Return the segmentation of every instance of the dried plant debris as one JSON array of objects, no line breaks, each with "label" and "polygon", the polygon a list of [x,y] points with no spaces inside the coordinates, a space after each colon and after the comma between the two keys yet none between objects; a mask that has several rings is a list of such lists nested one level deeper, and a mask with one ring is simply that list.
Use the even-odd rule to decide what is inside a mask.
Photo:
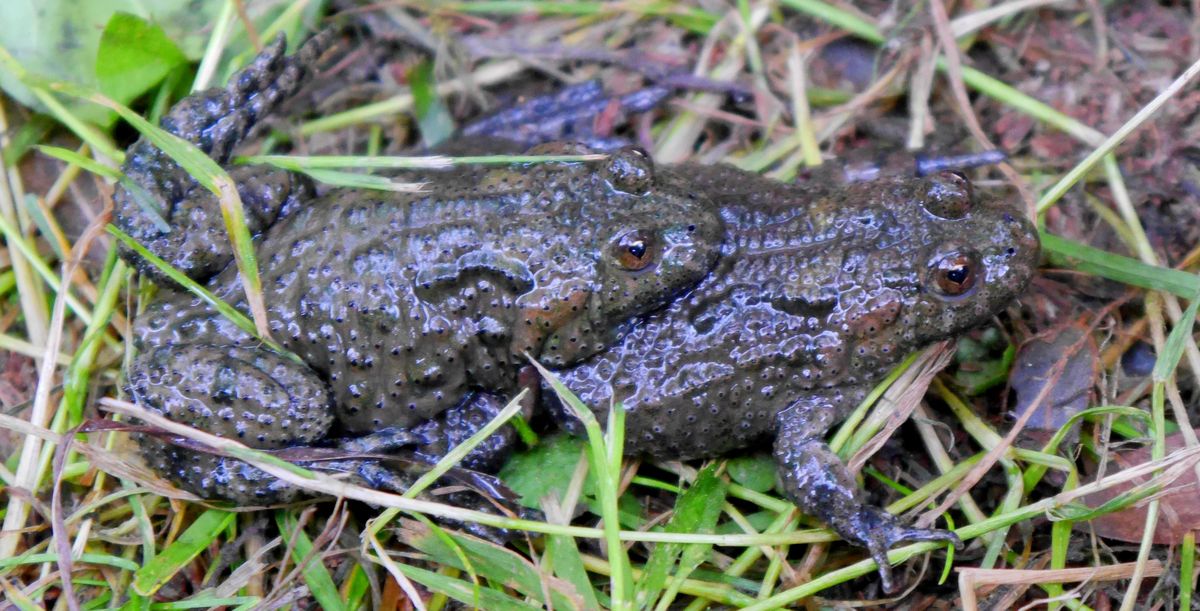
[{"label": "dried plant debris", "polygon": [[[1200,491],[1200,475],[1193,469],[1186,469],[1170,483],[1157,483],[1150,477],[1139,478],[1086,496],[1083,500],[1089,507],[1098,508],[1110,505],[1123,508],[1099,516],[1085,523],[1076,524],[1076,528],[1083,531],[1091,530],[1103,538],[1134,543],[1142,542],[1148,518],[1148,503],[1155,500],[1159,505],[1153,537],[1154,544],[1180,545],[1188,534],[1200,528],[1200,505],[1196,501]],[[1104,466],[1108,474],[1146,465],[1153,460],[1153,449],[1148,446],[1129,449],[1120,449],[1108,455],[1108,462]],[[1187,451],[1189,447],[1183,434],[1166,436],[1165,452]],[[1093,474],[1093,479],[1097,479],[1107,473]]]},{"label": "dried plant debris", "polygon": [[1035,410],[1018,441],[1020,446],[1039,450],[1053,435],[1066,427],[1069,431],[1068,441],[1078,437],[1078,416],[1091,402],[1099,358],[1098,349],[1087,325],[1076,323],[1064,328],[1051,330],[1024,343],[1016,356],[1009,382],[1017,398],[1012,417],[1019,420],[1027,410]]}]

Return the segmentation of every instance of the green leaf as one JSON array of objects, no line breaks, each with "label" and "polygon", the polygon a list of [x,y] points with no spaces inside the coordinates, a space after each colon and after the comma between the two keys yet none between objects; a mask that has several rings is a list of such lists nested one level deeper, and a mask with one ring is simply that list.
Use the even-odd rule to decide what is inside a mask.
[{"label": "green leaf", "polygon": [[753,455],[755,456],[734,457],[727,462],[727,471],[733,481],[751,490],[762,493],[768,492],[774,488],[776,482],[777,466],[773,458],[767,455]]},{"label": "green leaf", "polygon": [[[716,469],[715,463],[701,471],[693,484],[677,499],[674,513],[666,528],[667,533],[713,533],[725,501],[727,484],[715,475]],[[667,596],[673,598],[683,580],[706,560],[712,549],[711,544],[695,544],[687,545],[669,543],[657,545],[646,564],[645,575],[641,581],[637,598],[640,607],[647,608],[656,600],[670,577],[674,583]],[[678,568],[670,570],[678,562]]]},{"label": "green leaf", "polygon": [[[1016,355],[1016,347],[1009,344],[999,358],[987,358],[981,357],[971,360],[970,368],[960,367],[954,374],[955,383],[962,387],[968,396],[978,396],[991,389],[1004,384],[1008,381],[1008,375]],[[964,345],[960,340],[959,345]]]},{"label": "green leaf", "polygon": [[[508,487],[519,495],[521,504],[531,508],[538,508],[542,497],[552,493],[561,499],[569,484],[578,463],[583,457],[584,442],[579,438],[563,434],[548,437],[538,446],[519,453],[509,459],[499,473],[499,477]],[[594,485],[590,472],[584,484],[584,496],[593,497]]]},{"label": "green leaf", "polygon": [[[188,58],[198,59],[211,32],[212,23],[224,3],[189,0],[44,0],[3,0],[0,22],[0,46],[8,50],[29,72],[54,80],[59,80],[97,88],[97,58],[102,36],[115,12],[121,11],[138,15],[161,27]],[[0,87],[23,104],[44,112],[48,108],[15,75],[0,68]],[[75,103],[70,110],[85,120],[109,124],[114,117],[111,112],[88,105]]]},{"label": "green leaf", "polygon": [[546,547],[547,554],[551,560],[555,575],[565,580],[574,586],[577,592],[583,597],[584,603],[583,607],[587,609],[598,609],[602,608],[599,600],[601,596],[591,584],[582,556],[579,551],[574,538],[562,535],[552,535],[547,538]]},{"label": "green leaf", "polygon": [[[715,476],[715,467],[700,472],[695,484],[691,487],[677,505],[676,515],[687,528],[687,532],[712,533],[723,510],[728,486],[726,482]],[[690,544],[685,547],[680,562],[680,571],[672,576],[679,581],[685,579],[697,568],[707,560],[712,548],[712,544]]]},{"label": "green leaf", "polygon": [[100,90],[109,97],[126,104],[149,90],[160,82],[173,70],[187,63],[187,58],[160,27],[132,14],[117,11],[108,22],[101,37],[96,59],[96,74]]},{"label": "green leaf", "polygon": [[170,545],[152,560],[135,572],[133,584],[134,591],[144,596],[151,596],[212,543],[234,520],[235,514],[227,511],[209,509],[199,515],[193,523]]},{"label": "green leaf", "polygon": [[410,70],[408,75],[414,103],[414,109],[423,142],[426,147],[433,147],[451,137],[455,130],[454,121],[444,103],[437,93],[432,64],[429,60],[422,62]]}]

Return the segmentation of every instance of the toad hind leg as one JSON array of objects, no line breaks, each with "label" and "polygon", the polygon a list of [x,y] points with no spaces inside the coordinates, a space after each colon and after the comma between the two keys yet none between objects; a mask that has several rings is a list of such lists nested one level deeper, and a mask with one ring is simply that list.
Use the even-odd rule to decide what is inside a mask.
[{"label": "toad hind leg", "polygon": [[[123,171],[131,183],[122,182],[114,194],[114,223],[154,253],[199,282],[218,272],[234,257],[227,237],[217,197],[198,183],[191,175],[144,136],[129,149]],[[233,76],[227,86],[194,94],[180,101],[162,120],[165,130],[197,146],[219,164],[227,164],[234,150],[259,120],[296,92],[307,80],[312,63],[328,48],[332,35],[315,35],[295,55],[287,56],[284,37],[275,38],[247,67]],[[246,208],[247,226],[253,235],[265,230],[292,201],[305,196],[307,181],[282,171],[251,167],[234,169],[231,173]],[[160,283],[166,278],[124,246],[122,256]]]},{"label": "toad hind leg", "polygon": [[[499,467],[514,447],[517,435],[512,424],[506,424],[470,451],[459,464],[468,471],[455,473],[455,477],[442,478],[449,484],[466,483],[478,493],[454,492],[440,498],[440,502],[494,514],[498,513],[494,500],[509,506],[513,512],[524,517],[539,517],[535,512],[528,512],[516,507],[512,499],[505,498],[510,493],[497,478],[477,471],[491,472]],[[447,411],[438,417],[399,435],[406,439],[423,439],[426,443],[413,445],[411,450],[395,453],[401,458],[431,465],[439,461],[449,452],[487,425],[506,406],[501,397],[485,393],[478,393],[462,404]],[[363,461],[356,465],[357,474],[373,488],[405,492],[420,474],[389,467],[387,462]],[[505,530],[475,523],[448,519],[437,520],[459,528],[476,536],[500,543],[510,540],[512,534]],[[343,448],[367,449],[371,444],[364,445],[355,439],[338,445]],[[372,443],[393,437],[394,432],[382,432]]]},{"label": "toad hind leg", "polygon": [[856,481],[845,465],[823,440],[823,436],[837,416],[837,411],[828,399],[818,395],[807,401],[803,400],[780,412],[776,417],[777,433],[774,449],[774,455],[780,470],[785,494],[805,512],[821,520],[846,540],[866,548],[877,564],[884,590],[889,593],[897,591],[886,554],[893,545],[906,541],[947,541],[961,547],[960,539],[950,531],[904,527],[894,515],[880,508],[866,504],[862,501]]},{"label": "toad hind leg", "polygon": [[[333,421],[331,397],[327,385],[309,369],[264,348],[191,344],[151,348],[137,357],[131,367],[127,388],[135,402],[172,420],[264,450],[310,445],[325,437]],[[204,497],[263,504],[287,502],[299,496],[300,491],[242,461],[184,447],[142,434],[139,439],[142,453],[154,471],[166,474],[180,486]]]},{"label": "toad hind leg", "polygon": [[[393,454],[434,465],[453,449],[478,432],[503,410],[505,403],[500,397],[486,393],[475,393],[457,406],[446,411],[434,418],[411,427],[389,427],[359,437],[347,438],[336,443],[337,447],[343,451],[368,454]],[[503,464],[516,441],[516,430],[507,423],[475,447],[462,459],[461,467],[478,471],[493,471]]]}]

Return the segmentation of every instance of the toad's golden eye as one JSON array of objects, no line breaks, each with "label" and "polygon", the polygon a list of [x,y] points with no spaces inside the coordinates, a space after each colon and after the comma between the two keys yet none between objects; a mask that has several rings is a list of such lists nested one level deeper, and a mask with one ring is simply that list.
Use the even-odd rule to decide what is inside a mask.
[{"label": "toad's golden eye", "polygon": [[959,296],[965,294],[974,286],[978,270],[976,259],[968,254],[962,253],[956,253],[941,258],[933,268],[934,280],[939,291],[943,294],[949,296]]},{"label": "toad's golden eye", "polygon": [[943,171],[926,178],[927,190],[924,201],[925,208],[931,213],[939,217],[950,220],[963,218],[970,212],[974,205],[974,192],[970,181],[961,172],[953,171]]},{"label": "toad's golden eye", "polygon": [[605,172],[605,176],[611,186],[618,191],[633,195],[639,195],[647,193],[653,185],[655,172],[653,162],[648,154],[642,148],[630,146],[613,152],[609,158]]},{"label": "toad's golden eye", "polygon": [[646,268],[654,259],[656,244],[652,236],[640,231],[635,230],[623,234],[615,240],[612,247],[614,256],[619,265],[623,268],[630,271],[637,271]]}]

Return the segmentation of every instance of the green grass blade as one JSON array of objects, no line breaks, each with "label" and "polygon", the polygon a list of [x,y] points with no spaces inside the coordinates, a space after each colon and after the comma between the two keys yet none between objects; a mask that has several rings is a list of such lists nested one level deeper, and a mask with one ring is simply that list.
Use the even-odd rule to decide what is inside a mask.
[{"label": "green grass blade", "polygon": [[[75,560],[76,564],[91,564],[107,566],[128,571],[134,571],[139,568],[137,564],[127,559],[113,556],[107,554],[83,553]],[[18,566],[43,564],[57,561],[58,554],[49,552],[40,552],[38,553],[27,553],[9,558],[0,559],[0,570],[6,570]]]},{"label": "green grass blade", "polygon": [[817,0],[782,0],[782,4],[815,17],[873,43],[880,44],[886,41],[884,37],[873,24],[864,21],[856,15],[821,1]]},{"label": "green grass blade", "polygon": [[559,398],[584,425],[587,434],[589,465],[594,472],[609,560],[612,566],[611,591],[614,609],[632,608],[632,601],[628,599],[630,593],[630,564],[620,538],[620,514],[617,495],[620,473],[611,470],[609,448],[600,429],[599,424],[592,412],[563,384],[559,378],[531,357],[530,362],[535,366]]},{"label": "green grass blade", "polygon": [[501,590],[490,588],[478,588],[478,598],[476,598],[476,588],[471,582],[444,575],[403,563],[396,563],[396,568],[411,580],[424,586],[433,592],[440,593],[471,607],[491,611],[540,611],[546,607],[532,605],[508,595]]},{"label": "green grass blade", "polygon": [[574,163],[606,160],[610,155],[597,153],[574,155],[526,155],[430,156],[376,156],[342,155],[310,156],[274,155],[245,156],[236,158],[235,162],[241,164],[267,164],[282,169],[301,172],[316,169],[445,169],[457,166],[472,165],[494,165],[556,163]]},{"label": "green grass blade", "polygon": [[[17,249],[33,269],[56,293],[63,294],[62,278],[44,260],[37,251],[15,226],[5,219],[4,216],[0,216],[0,231],[4,236],[8,247]],[[91,323],[93,316],[89,308],[81,302],[68,290],[65,294],[67,304],[72,312],[87,324]]]},{"label": "green grass blade", "polygon": [[137,570],[134,575],[133,586],[134,591],[144,596],[151,596],[216,540],[219,535],[233,523],[236,514],[222,510],[210,509],[200,514],[178,539],[156,556],[153,560]]},{"label": "green grass blade", "polygon": [[1056,202],[1105,156],[1109,154],[1135,130],[1148,120],[1200,72],[1200,60],[1197,60],[1149,103],[1144,106],[1130,119],[1102,143],[1091,151],[1088,156],[1074,167],[1043,195],[1037,204],[1037,212],[1042,213]]},{"label": "green grass blade", "polygon": [[274,351],[296,362],[301,362],[298,357],[278,344],[268,337],[260,336],[252,321],[239,311],[217,297],[206,288],[188,277],[165,261],[153,254],[138,242],[118,228],[110,224],[106,229],[119,240],[149,262],[175,282],[219,312],[242,330],[256,337]]},{"label": "green grass blade", "polygon": [[1196,538],[1195,531],[1191,530],[1186,533],[1180,548],[1180,558],[1179,581],[1180,585],[1179,594],[1179,609],[1192,609],[1191,601],[1195,586],[1195,574]]},{"label": "green grass blade", "polygon": [[1097,249],[1047,233],[1041,232],[1041,242],[1044,250],[1050,255],[1060,255],[1066,259],[1052,259],[1057,264],[1119,282],[1152,290],[1159,290],[1189,299],[1200,293],[1200,278],[1192,274],[1174,269],[1148,265],[1137,260]]},{"label": "green grass blade", "polygon": [[12,55],[6,48],[0,46],[0,67],[16,77],[21,83],[30,88],[35,97],[47,108],[54,117],[99,154],[119,162],[123,157],[123,152],[115,148],[108,136],[89,123],[74,114],[52,95],[51,91],[61,91],[80,98],[79,93],[91,94],[82,87],[69,83],[51,81],[38,75],[29,73]]},{"label": "green grass blade", "polygon": [[261,601],[261,597],[251,596],[218,597],[210,593],[205,593],[180,601],[155,603],[153,607],[154,611],[162,611],[196,609],[211,609],[219,607],[229,607],[249,605],[253,605]]},{"label": "green grass blade", "polygon": [[296,528],[297,521],[291,512],[279,511],[275,517],[281,534],[291,549],[293,561],[298,565],[303,564],[301,571],[304,581],[320,608],[331,611],[342,611],[346,609],[339,592],[319,553],[314,553],[314,547],[304,530]]},{"label": "green grass blade", "polygon": [[152,124],[126,107],[98,95],[87,98],[112,109],[183,168],[203,186],[213,192],[218,198],[226,230],[232,242],[236,261],[259,336],[269,337],[265,307],[262,301],[261,281],[258,271],[256,255],[251,235],[246,225],[244,209],[236,184],[228,174],[212,159],[193,144]]},{"label": "green grass blade", "polygon": [[387,177],[349,172],[319,169],[300,170],[315,180],[333,186],[352,189],[363,189],[390,192],[405,193],[416,193],[424,191],[427,183],[421,182],[407,182],[397,181]]},{"label": "green grass blade", "polygon": [[85,170],[102,177],[116,180],[122,176],[120,171],[105,165],[72,150],[60,147],[40,144],[33,147],[42,153],[70,164],[78,166]]},{"label": "green grass blade", "polygon": [[717,17],[701,9],[682,6],[679,2],[669,1],[629,4],[605,2],[585,2],[533,0],[479,0],[470,2],[445,3],[442,8],[463,13],[499,15],[526,14],[578,16],[593,16],[617,12],[669,17],[679,25],[700,33],[705,33],[715,25]]},{"label": "green grass blade", "polygon": [[125,176],[118,170],[99,163],[93,160],[68,149],[44,145],[36,145],[36,149],[49,156],[80,167],[94,174],[117,181],[131,193],[141,209],[154,223],[159,230],[165,232],[171,231],[170,225],[163,219],[155,201],[145,189]]},{"label": "green grass blade", "polygon": [[1171,378],[1183,354],[1186,344],[1192,337],[1192,332],[1200,305],[1200,295],[1194,295],[1190,304],[1181,317],[1179,323],[1173,328],[1166,341],[1162,353],[1158,357],[1151,377],[1157,382],[1164,382]]},{"label": "green grass blade", "polygon": [[431,469],[414,482],[403,496],[412,499],[433,484],[443,475],[460,462],[476,447],[495,433],[520,411],[523,403],[528,393],[528,389],[524,389],[513,397],[505,407],[483,427],[451,450]]},{"label": "green grass blade", "polygon": [[53,89],[113,110],[153,144],[168,155],[203,186],[217,196],[228,235],[232,241],[235,257],[259,336],[269,337],[264,306],[262,302],[261,285],[252,239],[245,223],[244,209],[234,182],[216,162],[193,144],[154,125],[127,107],[91,90],[71,83],[50,83]]},{"label": "green grass blade", "polygon": [[[1104,140],[1105,135],[1050,106],[987,74],[968,66],[961,66],[962,80],[966,85],[983,94],[1067,133],[1084,143],[1097,146]],[[877,44],[882,44],[887,40],[876,26],[864,21],[856,15],[828,3],[817,0],[782,0],[783,4],[853,33],[859,37]],[[940,57],[937,65],[940,70],[946,71],[946,61]]]},{"label": "green grass blade", "polygon": [[528,560],[514,551],[470,537],[458,535],[447,531],[450,541],[443,540],[431,531],[423,532],[419,529],[414,529],[404,538],[405,542],[430,556],[439,563],[463,570],[468,569],[451,545],[459,547],[470,560],[470,570],[491,583],[503,584],[524,596],[546,605],[545,594],[549,590],[552,606],[557,609],[581,608],[582,600],[567,584],[545,576]]}]

